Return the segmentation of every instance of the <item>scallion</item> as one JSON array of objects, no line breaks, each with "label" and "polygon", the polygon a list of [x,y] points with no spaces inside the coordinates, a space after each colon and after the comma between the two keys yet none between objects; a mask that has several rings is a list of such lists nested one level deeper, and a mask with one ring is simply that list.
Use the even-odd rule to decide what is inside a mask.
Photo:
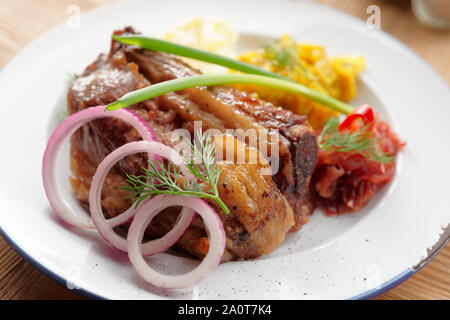
[{"label": "scallion", "polygon": [[129,45],[134,45],[144,49],[150,50],[161,51],[173,54],[222,66],[245,73],[252,74],[257,74],[292,81],[288,78],[281,75],[258,67],[251,64],[216,54],[209,52],[185,46],[175,43],[159,39],[135,35],[130,35],[122,36],[112,35],[112,38],[117,41]]},{"label": "scallion", "polygon": [[122,108],[168,93],[194,87],[205,86],[211,86],[227,84],[248,84],[257,85],[284,90],[288,92],[299,94],[324,105],[341,113],[348,114],[354,110],[350,105],[302,85],[291,81],[259,75],[249,74],[224,74],[220,75],[201,75],[178,79],[171,80],[159,83],[127,93],[118,100],[108,105],[106,110],[116,110]]}]

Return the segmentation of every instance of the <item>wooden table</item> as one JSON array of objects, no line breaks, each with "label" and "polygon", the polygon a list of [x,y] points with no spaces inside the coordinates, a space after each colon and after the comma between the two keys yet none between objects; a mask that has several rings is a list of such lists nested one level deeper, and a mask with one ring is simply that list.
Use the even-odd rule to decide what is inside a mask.
[{"label": "wooden table", "polygon": [[[409,1],[389,0],[321,0],[317,1],[347,12],[364,20],[370,15],[366,12],[368,5],[377,4],[381,9],[381,28],[398,38],[422,56],[450,84],[450,32],[432,30],[420,24],[415,18],[410,9]],[[29,42],[52,27],[68,18],[67,9],[72,4],[78,5],[82,12],[113,1],[106,0],[3,0],[0,3],[0,68]],[[4,240],[0,237],[0,299],[77,299],[81,297],[50,279],[21,258]],[[450,299],[450,245],[446,246],[434,260],[412,277],[397,287],[379,297],[379,299]]]}]

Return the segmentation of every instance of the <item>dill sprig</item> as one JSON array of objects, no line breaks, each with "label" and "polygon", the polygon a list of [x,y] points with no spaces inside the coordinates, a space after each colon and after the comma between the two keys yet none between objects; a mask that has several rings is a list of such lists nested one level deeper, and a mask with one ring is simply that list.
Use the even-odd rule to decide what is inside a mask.
[{"label": "dill sprig", "polygon": [[67,79],[69,86],[73,84],[73,82],[80,76],[76,73],[70,72],[72,73],[67,73]]},{"label": "dill sprig", "polygon": [[214,199],[227,215],[230,211],[223,201],[219,197],[217,186],[221,171],[218,165],[215,161],[215,148],[212,143],[209,135],[207,136],[200,130],[197,135],[198,139],[194,144],[190,143],[191,153],[189,157],[182,155],[186,166],[189,171],[195,178],[193,181],[189,182],[182,176],[180,168],[170,162],[166,164],[162,161],[157,160],[149,161],[149,168],[142,168],[144,174],[137,176],[129,174],[126,175],[126,182],[129,184],[120,188],[131,193],[127,198],[134,199],[136,208],[144,199],[162,194],[177,195],[188,197]]},{"label": "dill sprig", "polygon": [[319,147],[326,150],[341,152],[357,153],[373,161],[380,163],[387,164],[393,161],[394,157],[389,155],[380,149],[378,145],[378,141],[376,137],[372,135],[372,131],[369,128],[368,124],[356,132],[346,131],[340,131],[339,128],[340,123],[338,118],[334,117],[327,122],[319,137]]},{"label": "dill sprig", "polygon": [[291,71],[294,71],[298,66],[307,77],[311,77],[311,76],[296,52],[295,48],[288,46],[283,46],[277,43],[267,43],[263,48],[264,58],[268,59],[277,69]]}]

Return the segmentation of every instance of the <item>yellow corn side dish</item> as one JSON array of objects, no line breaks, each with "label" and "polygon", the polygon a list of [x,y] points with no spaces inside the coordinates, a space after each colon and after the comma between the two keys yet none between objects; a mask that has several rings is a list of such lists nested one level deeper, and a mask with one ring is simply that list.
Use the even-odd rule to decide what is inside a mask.
[{"label": "yellow corn side dish", "polygon": [[[358,75],[365,67],[365,59],[361,56],[342,56],[329,58],[322,46],[313,44],[295,43],[288,35],[284,35],[278,42],[269,44],[262,48],[244,53],[238,59],[267,69],[287,77],[310,88],[314,89],[340,100],[348,102],[357,94],[356,82]],[[306,115],[313,128],[322,128],[326,121],[337,114],[325,106],[298,95],[279,90],[270,89],[252,85],[235,85],[239,89],[254,93],[260,98],[286,108],[300,115]]]}]

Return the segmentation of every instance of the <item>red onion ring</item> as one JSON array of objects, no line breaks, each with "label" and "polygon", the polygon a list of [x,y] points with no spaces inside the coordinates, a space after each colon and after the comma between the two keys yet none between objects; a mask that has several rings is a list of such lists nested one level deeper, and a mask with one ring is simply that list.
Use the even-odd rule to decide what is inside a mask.
[{"label": "red onion ring", "polygon": [[[117,118],[127,123],[135,128],[144,140],[151,141],[157,140],[156,135],[147,123],[135,114],[125,109],[105,112],[105,106],[98,106],[85,109],[70,116],[57,127],[51,136],[49,140],[44,153],[42,170],[43,178],[43,182],[46,194],[51,206],[61,219],[73,226],[84,228],[96,228],[90,218],[81,217],[73,213],[66,201],[60,196],[56,181],[55,166],[58,153],[66,138],[68,138],[78,129],[86,123],[95,119],[109,117]],[[116,226],[122,224],[128,220],[134,212],[134,207],[133,210],[127,210],[127,215],[123,214],[107,221],[109,225]],[[149,153],[149,160],[153,156]]]},{"label": "red onion ring", "polygon": [[[180,288],[185,288],[193,285],[200,281],[214,269],[220,263],[224,250],[226,241],[226,237],[220,217],[217,214],[205,201],[197,198],[190,198],[179,196],[161,195],[145,202],[137,211],[128,231],[127,241],[128,254],[131,262],[138,273],[148,282],[158,287],[169,289]],[[171,206],[182,206],[189,207],[200,215],[203,219],[206,228],[209,232],[209,239],[210,245],[208,253],[198,267],[191,271],[185,274],[173,276],[160,273],[149,267],[144,258],[141,245],[145,229],[155,216],[162,210]]]},{"label": "red onion ring", "polygon": [[[190,182],[195,178],[189,171],[180,155],[173,149],[159,142],[140,141],[128,143],[118,148],[109,154],[98,166],[93,178],[90,190],[89,199],[90,211],[92,219],[102,237],[114,247],[123,252],[127,252],[127,240],[114,233],[113,226],[109,221],[113,219],[106,220],[102,211],[101,204],[101,190],[108,172],[118,161],[124,157],[135,153],[146,152],[164,157],[168,159],[178,166],[186,179]],[[151,255],[165,251],[178,241],[190,225],[196,213],[191,209],[183,208],[180,218],[175,227],[171,230],[162,238],[148,242],[142,245],[142,251],[144,255]],[[121,222],[125,219],[120,218],[123,215],[130,219],[128,210],[114,218],[119,218]]]}]

